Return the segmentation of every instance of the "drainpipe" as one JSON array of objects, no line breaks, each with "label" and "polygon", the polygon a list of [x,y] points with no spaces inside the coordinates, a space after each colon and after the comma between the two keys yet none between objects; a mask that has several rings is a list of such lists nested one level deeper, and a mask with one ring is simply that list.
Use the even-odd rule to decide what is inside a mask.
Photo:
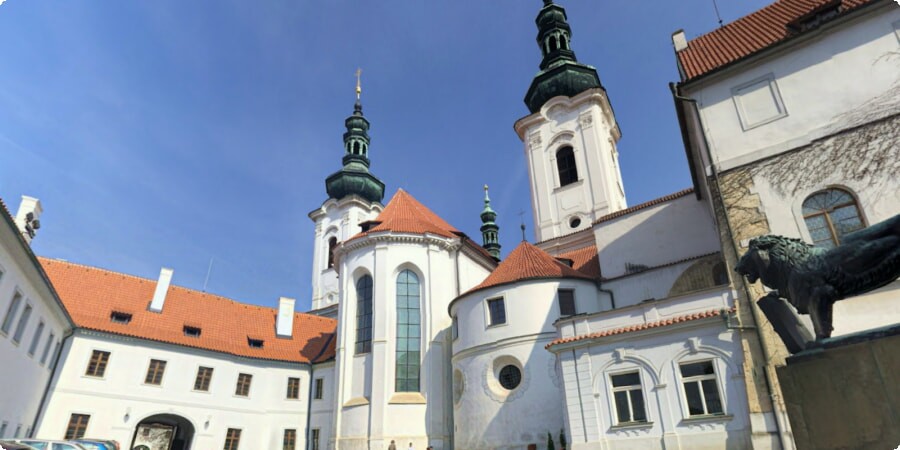
[{"label": "drainpipe", "polygon": [[[765,363],[764,369],[766,385],[773,407],[773,413],[775,417],[775,422],[782,449],[794,448],[793,441],[786,436],[786,426],[780,406],[780,398],[773,388],[774,384],[771,372],[768,368],[772,357],[771,352],[765,339],[760,335],[758,336]],[[701,130],[701,136],[704,142],[705,154],[709,161],[716,190],[718,194],[714,200],[723,211],[725,225],[728,235],[732,238],[730,244],[733,248],[735,255],[739,254],[739,249],[733,238],[733,230],[721,196],[721,191],[719,174],[710,152],[706,134]],[[674,82],[669,84],[676,106],[676,110],[682,127],[682,131],[686,134],[684,113],[679,107],[679,103],[688,103],[697,111],[696,100],[681,96],[678,87]],[[751,303],[750,307],[754,322],[758,324],[763,323],[759,312]],[[748,287],[745,283],[741,283],[747,299],[751,300],[751,294]],[[685,134],[685,144],[688,145],[687,138]],[[731,280],[731,273],[727,274]],[[746,328],[740,328],[741,332]],[[790,441],[790,446],[786,445]]]},{"label": "drainpipe", "polygon": [[611,309],[616,309],[616,306],[614,294],[611,290],[602,288],[602,280],[598,279],[596,285],[597,283],[597,290],[604,293],[608,294],[611,302]]},{"label": "drainpipe", "polygon": [[306,429],[305,435],[306,433],[306,448],[309,449],[311,448],[310,444],[311,434],[311,425],[312,407],[314,384],[315,380],[314,375],[314,364],[311,363],[309,364],[310,372],[308,401],[307,424]]},{"label": "drainpipe", "polygon": [[27,436],[30,438],[36,433],[37,426],[46,406],[45,404],[49,395],[50,389],[54,379],[58,375],[60,358],[67,342],[74,334],[75,329],[73,328],[64,334],[60,342],[59,350],[55,356],[52,363],[54,368],[49,377],[41,398],[31,429],[31,436]]}]

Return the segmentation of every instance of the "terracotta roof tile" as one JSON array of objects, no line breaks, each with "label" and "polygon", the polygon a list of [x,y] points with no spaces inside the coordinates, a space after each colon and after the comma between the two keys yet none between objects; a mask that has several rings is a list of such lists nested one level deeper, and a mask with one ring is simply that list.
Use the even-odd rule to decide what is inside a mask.
[{"label": "terracotta roof tile", "polygon": [[575,278],[593,280],[592,277],[567,266],[537,247],[524,240],[519,246],[514,249],[482,283],[462,294],[463,296],[482,289],[523,280],[547,278]]},{"label": "terracotta roof tile", "polygon": [[685,196],[694,192],[694,188],[690,188],[655,199],[618,211],[602,216],[593,222],[595,224],[607,221],[627,215],[637,211],[643,209],[663,203]]},{"label": "terracotta roof tile", "polygon": [[[295,312],[292,339],[277,338],[275,334],[276,309],[240,303],[226,298],[173,285],[169,287],[162,313],[149,312],[148,306],[153,296],[157,281],[67,262],[45,258],[39,258],[77,327],[224,353],[251,358],[305,363],[325,361],[334,357],[333,335],[336,329],[336,320]],[[133,315],[128,324],[111,322],[110,317],[114,311]],[[200,337],[187,337],[183,330],[184,325],[201,328]],[[263,348],[252,348],[247,344],[250,338],[264,340]]]},{"label": "terracotta roof tile", "polygon": [[798,20],[824,9],[828,9],[839,4],[839,14],[835,17],[843,15],[861,6],[875,2],[877,0],[779,0],[774,3],[711,32],[691,40],[686,49],[676,52],[678,60],[685,73],[685,81],[692,80],[784,41],[804,33],[792,25]]},{"label": "terracotta roof tile", "polygon": [[670,318],[658,321],[643,323],[586,334],[570,337],[557,339],[546,345],[545,349],[558,345],[573,342],[616,335],[655,328],[663,327],[679,323],[720,316],[724,313],[728,314],[734,312],[734,308],[728,309],[714,309]]},{"label": "terracotta roof tile", "polygon": [[353,239],[381,231],[389,231],[406,233],[423,234],[428,233],[450,238],[457,237],[461,232],[422,204],[403,189],[399,189],[384,209],[373,222],[378,223],[366,232],[362,232],[350,239]]},{"label": "terracotta roof tile", "polygon": [[599,279],[601,275],[598,253],[596,245],[591,245],[586,247],[568,252],[562,253],[558,257],[572,260],[574,269],[594,279]]}]

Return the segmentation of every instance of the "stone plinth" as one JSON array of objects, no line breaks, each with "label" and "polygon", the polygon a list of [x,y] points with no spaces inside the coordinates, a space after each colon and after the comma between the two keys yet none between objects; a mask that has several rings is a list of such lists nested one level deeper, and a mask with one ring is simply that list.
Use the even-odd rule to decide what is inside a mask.
[{"label": "stone plinth", "polygon": [[786,366],[776,368],[791,424],[794,438],[798,449],[894,449],[900,442],[900,324],[892,326],[821,341],[816,346],[788,358]]}]

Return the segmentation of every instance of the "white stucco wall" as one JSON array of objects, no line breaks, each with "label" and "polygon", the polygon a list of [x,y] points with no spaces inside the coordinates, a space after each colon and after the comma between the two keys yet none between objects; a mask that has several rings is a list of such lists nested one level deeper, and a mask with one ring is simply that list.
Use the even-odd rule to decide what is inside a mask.
[{"label": "white stucco wall", "polygon": [[[553,324],[560,316],[557,289],[573,289],[577,313],[592,313],[609,309],[610,305],[598,297],[596,286],[592,281],[572,279],[544,279],[523,281],[474,292],[458,299],[452,304],[451,315],[457,317],[459,334],[453,342],[454,448],[479,449],[525,449],[529,444],[546,445],[547,433],[552,433],[555,442],[564,424],[561,384],[554,355],[543,348],[557,336]],[[513,365],[520,369],[522,377],[520,385],[510,391],[504,388],[498,380],[499,371],[506,365]],[[504,299],[507,323],[497,325],[489,325],[488,299]]]},{"label": "white stucco wall", "polygon": [[[419,449],[431,445],[436,449],[450,449],[452,416],[448,387],[450,383],[448,336],[451,321],[447,307],[460,291],[480,282],[489,272],[485,265],[476,261],[460,248],[460,240],[383,232],[350,242],[340,250],[341,296],[336,360],[335,431],[336,446],[343,449],[386,449],[392,439],[405,446],[412,441]],[[420,391],[416,393],[395,393],[396,323],[396,280],[400,272],[407,269],[414,271],[420,282],[421,348]],[[365,354],[355,355],[357,316],[356,281],[368,273],[373,279],[372,351]]]},{"label": "white stucco wall", "polygon": [[[19,230],[7,226],[0,217],[0,301],[0,324],[10,313],[10,307],[17,292],[21,297],[18,308],[12,313],[9,332],[0,332],[0,387],[0,421],[0,438],[24,437],[34,424],[40,403],[53,368],[57,350],[64,336],[70,331],[71,327],[60,306],[53,297],[48,286],[31,260],[17,235]],[[14,338],[27,305],[31,310],[28,320],[24,322],[20,341],[15,343]],[[44,325],[40,334],[36,336],[40,323]],[[33,347],[35,351],[33,355],[29,353]]]},{"label": "white stucco wall", "polygon": [[[900,59],[897,55],[900,45],[896,23],[900,18],[900,9],[888,1],[879,7],[869,8],[863,17],[834,26],[826,26],[767,56],[699,82],[685,85],[684,94],[697,100],[706,135],[714,161],[721,171],[800,146],[851,124],[841,117],[844,113],[895,87],[900,80]],[[773,79],[784,111],[780,118],[752,127],[742,124],[739,112],[741,101],[735,99],[734,89],[766,77]],[[774,108],[775,97],[759,95],[759,103],[746,106],[759,110]]]},{"label": "white stucco wall", "polygon": [[692,193],[672,200],[638,210],[626,215],[596,224],[593,228],[597,245],[602,275],[606,278],[613,278],[626,274],[626,264],[638,264],[653,267],[678,261],[683,259],[720,251],[720,246],[714,220],[706,202],[698,201]]},{"label": "white stucco wall", "polygon": [[[549,100],[539,112],[519,120],[516,124],[516,131],[523,142],[530,177],[536,242],[542,241],[588,228],[593,221],[605,214],[626,208],[626,202],[620,174],[616,144],[620,136],[617,124],[604,91],[600,89],[591,89],[570,98],[560,96]],[[556,158],[557,151],[566,145],[573,148],[579,181],[561,187]],[[580,217],[580,225],[571,227],[570,220]]]},{"label": "white stucco wall", "polygon": [[[280,448],[285,429],[297,429],[297,448],[305,448],[310,376],[308,365],[240,358],[224,354],[161,343],[78,330],[65,346],[58,376],[54,380],[52,393],[36,434],[39,438],[62,439],[72,413],[91,415],[85,436],[118,440],[127,449],[138,423],[150,416],[158,414],[173,414],[187,419],[195,428],[192,450],[223,448],[227,428],[242,429],[240,448]],[[85,375],[93,350],[109,351],[110,356],[104,376],[100,378]],[[167,361],[161,386],[144,384],[150,358]],[[213,368],[209,392],[193,391],[197,371],[199,366]],[[248,397],[235,396],[235,390],[239,372],[253,375]],[[286,399],[288,377],[300,377],[300,399]]]}]

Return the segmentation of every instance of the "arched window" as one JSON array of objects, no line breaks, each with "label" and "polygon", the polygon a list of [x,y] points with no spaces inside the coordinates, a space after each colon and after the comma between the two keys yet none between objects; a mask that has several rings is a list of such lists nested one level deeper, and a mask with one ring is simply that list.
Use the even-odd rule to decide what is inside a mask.
[{"label": "arched window", "polygon": [[559,175],[560,186],[564,186],[573,183],[578,180],[578,177],[573,150],[571,146],[567,146],[560,149],[556,154],[557,164]]},{"label": "arched window", "polygon": [[328,239],[328,255],[327,268],[333,268],[334,264],[334,250],[337,244],[337,240],[335,236]]},{"label": "arched window", "polygon": [[564,34],[563,34],[560,39],[561,46],[560,44],[561,49],[566,50],[568,50],[568,40],[566,35]]},{"label": "arched window", "polygon": [[418,277],[411,270],[404,270],[397,277],[397,333],[396,342],[397,346],[396,355],[396,392],[418,392],[420,388],[419,383],[420,361],[420,287]]},{"label": "arched window", "polygon": [[357,281],[356,285],[357,303],[357,324],[356,343],[355,354],[361,354],[371,352],[372,330],[372,292],[373,282],[371,276],[365,275]]},{"label": "arched window", "polygon": [[842,189],[832,188],[811,195],[803,202],[802,211],[806,225],[814,244],[821,247],[828,248],[834,247],[840,243],[842,236],[865,227],[855,198],[848,192]]},{"label": "arched window", "polygon": [[550,45],[550,51],[553,52],[557,50],[558,49],[558,45],[556,36],[551,36],[549,41]]}]

